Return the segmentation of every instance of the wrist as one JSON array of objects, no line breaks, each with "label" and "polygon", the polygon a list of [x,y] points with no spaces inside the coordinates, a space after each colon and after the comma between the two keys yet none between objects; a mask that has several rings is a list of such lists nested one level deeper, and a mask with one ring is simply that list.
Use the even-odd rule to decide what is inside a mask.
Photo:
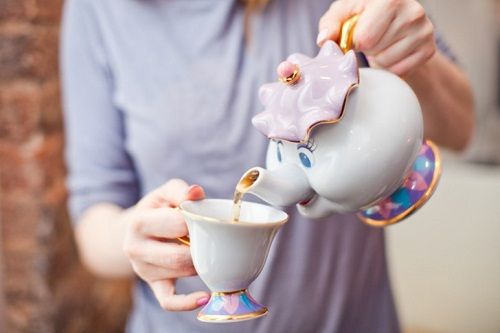
[{"label": "wrist", "polygon": [[406,74],[401,77],[408,82],[423,82],[427,81],[433,77],[436,71],[439,67],[440,57],[442,56],[438,50],[428,60],[421,64],[417,66],[412,70]]}]

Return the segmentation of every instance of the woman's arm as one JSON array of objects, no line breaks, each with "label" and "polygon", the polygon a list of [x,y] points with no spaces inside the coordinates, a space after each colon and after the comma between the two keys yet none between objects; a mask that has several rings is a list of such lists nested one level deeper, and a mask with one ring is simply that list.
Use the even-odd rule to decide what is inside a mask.
[{"label": "woman's arm", "polygon": [[184,200],[198,200],[204,197],[203,189],[198,185],[189,186],[181,180],[174,179],[148,194],[131,208],[124,210],[116,205],[104,203],[97,204],[87,209],[80,219],[76,232],[76,236],[81,258],[89,269],[98,276],[107,277],[132,277],[135,273],[150,285],[161,306],[166,310],[175,311],[192,310],[207,303],[209,296],[207,292],[196,291],[186,295],[175,294],[175,280],[180,277],[190,276],[196,274],[188,246],[177,243],[176,238],[187,235],[187,226],[181,215],[174,207]]},{"label": "woman's arm", "polygon": [[86,210],[79,220],[75,233],[77,245],[81,259],[87,268],[97,276],[114,278],[129,277],[133,277],[134,275],[129,259],[125,255],[123,249],[123,243],[128,225],[127,220],[127,215],[128,211],[114,204],[108,203],[101,203],[92,206]]},{"label": "woman's arm", "polygon": [[422,107],[425,126],[425,136],[446,147],[456,150],[463,150],[472,136],[474,124],[474,107],[472,91],[467,79],[460,69],[440,52],[436,52],[434,56],[426,63],[422,65],[406,76],[404,78],[412,87],[418,97]]},{"label": "woman's arm", "polygon": [[187,235],[187,226],[180,213],[174,208],[180,201],[201,199],[205,194],[200,186],[189,186],[181,180],[172,180],[139,200],[140,187],[135,169],[126,147],[127,133],[123,114],[114,103],[115,85],[112,64],[107,51],[103,32],[100,28],[98,1],[66,0],[62,30],[61,65],[65,128],[66,153],[68,172],[68,187],[70,194],[70,211],[76,226],[75,234],[80,255],[87,267],[98,275],[106,277],[122,277],[133,276],[132,271],[149,284],[162,307],[170,311],[192,310],[207,303],[210,295],[204,291],[195,291],[185,295],[175,294],[175,282],[177,278],[196,274],[192,261],[189,247],[180,244],[175,238]]},{"label": "woman's arm", "polygon": [[334,2],[321,19],[319,25],[318,44],[322,45],[326,39],[338,40],[340,28],[343,22],[354,15],[360,14],[354,36],[355,49],[366,54],[372,66],[386,69],[402,77],[412,86],[422,106],[425,126],[425,136],[446,147],[460,151],[465,148],[472,135],[474,123],[474,108],[471,88],[464,74],[448,59],[436,49],[433,26],[421,5],[416,0],[339,0]]},{"label": "woman's arm", "polygon": [[89,269],[103,276],[131,276],[131,269],[122,250],[122,244],[125,227],[122,217],[122,207],[132,206],[138,199],[138,184],[133,166],[125,148],[125,133],[122,113],[113,104],[113,91],[114,83],[99,23],[97,10],[93,1],[67,0],[65,4],[62,28],[60,55],[65,129],[66,160],[67,164],[70,211],[74,223],[78,248],[82,259]]}]

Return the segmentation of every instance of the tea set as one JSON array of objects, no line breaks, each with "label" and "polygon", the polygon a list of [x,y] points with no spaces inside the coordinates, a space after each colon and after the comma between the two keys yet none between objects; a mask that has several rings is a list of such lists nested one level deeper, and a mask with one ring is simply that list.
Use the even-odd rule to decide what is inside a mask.
[{"label": "tea set", "polygon": [[317,56],[313,58],[300,54],[293,54],[278,66],[279,81],[262,85],[258,96],[265,109],[252,119],[253,126],[270,140],[267,153],[266,168],[253,167],[244,174],[239,183],[245,185],[241,192],[253,194],[272,206],[242,201],[239,219],[236,223],[231,217],[234,200],[210,199],[183,202],[179,207],[188,225],[189,238],[181,241],[190,245],[194,265],[200,277],[213,293],[211,299],[198,315],[199,320],[210,322],[231,322],[256,318],[266,314],[269,310],[252,298],[247,288],[262,270],[273,239],[280,227],[286,223],[288,215],[276,207],[295,205],[301,215],[311,218],[321,218],[336,213],[355,213],[363,223],[376,227],[383,227],[400,221],[412,214],[428,200],[436,188],[441,172],[439,149],[429,140],[424,140],[422,112],[416,95],[404,80],[386,70],[370,68],[359,68],[356,55],[352,49],[352,37],[357,17],[353,17],[343,25],[339,44],[329,40],[322,46]]}]

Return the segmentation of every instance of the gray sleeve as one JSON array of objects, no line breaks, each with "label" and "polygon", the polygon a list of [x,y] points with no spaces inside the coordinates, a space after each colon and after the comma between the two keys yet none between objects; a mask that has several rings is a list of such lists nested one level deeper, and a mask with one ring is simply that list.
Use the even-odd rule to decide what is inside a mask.
[{"label": "gray sleeve", "polygon": [[113,80],[102,41],[96,16],[91,3],[85,0],[68,0],[65,5],[61,39],[61,69],[66,141],[65,151],[68,170],[69,208],[73,221],[76,222],[81,214],[89,207],[97,203],[108,202],[124,207],[132,206],[138,200],[138,183],[134,168],[125,146],[125,132],[122,113],[113,105]]},{"label": "gray sleeve", "polygon": [[438,31],[435,36],[436,45],[438,50],[449,59],[454,62],[457,63],[457,59],[455,55],[440,33]]}]

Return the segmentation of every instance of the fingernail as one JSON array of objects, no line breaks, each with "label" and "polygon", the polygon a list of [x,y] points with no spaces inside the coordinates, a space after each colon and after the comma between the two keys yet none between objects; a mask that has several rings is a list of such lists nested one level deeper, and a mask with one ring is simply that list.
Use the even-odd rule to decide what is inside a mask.
[{"label": "fingernail", "polygon": [[322,43],[327,39],[329,30],[327,28],[323,28],[319,33],[316,41],[318,45]]},{"label": "fingernail", "polygon": [[196,304],[199,306],[202,306],[207,304],[210,298],[205,296],[206,297],[203,297],[197,300]]},{"label": "fingernail", "polygon": [[192,193],[198,189],[201,189],[201,186],[197,185],[191,185],[186,191],[186,195],[188,195]]}]

